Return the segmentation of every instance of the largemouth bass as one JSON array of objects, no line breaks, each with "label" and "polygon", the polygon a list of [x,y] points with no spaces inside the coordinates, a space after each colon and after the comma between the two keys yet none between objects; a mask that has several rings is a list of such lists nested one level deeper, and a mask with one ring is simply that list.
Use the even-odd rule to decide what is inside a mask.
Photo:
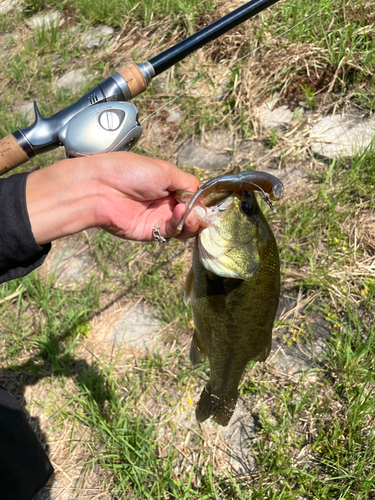
[{"label": "largemouth bass", "polygon": [[[195,209],[204,228],[196,238],[193,253],[193,264],[186,281],[184,300],[186,305],[191,301],[195,330],[191,345],[190,358],[193,365],[208,356],[210,368],[210,378],[202,393],[196,408],[197,421],[202,422],[211,416],[220,425],[227,425],[234,411],[238,395],[238,386],[247,364],[252,360],[264,361],[270,353],[272,329],[280,294],[280,267],[278,251],[274,235],[259,206],[253,190],[262,191],[266,198],[281,199],[283,188],[281,182],[273,176],[255,172],[241,172],[237,170],[205,184],[197,193],[177,192],[177,199],[189,203],[189,210],[196,204]],[[243,182],[247,174],[248,182]]]}]

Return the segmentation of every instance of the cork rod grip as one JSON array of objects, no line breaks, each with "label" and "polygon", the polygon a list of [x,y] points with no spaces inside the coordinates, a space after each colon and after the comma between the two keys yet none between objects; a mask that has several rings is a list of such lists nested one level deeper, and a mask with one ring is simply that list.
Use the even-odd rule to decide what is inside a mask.
[{"label": "cork rod grip", "polygon": [[1,175],[26,162],[30,159],[28,157],[26,154],[13,136],[11,134],[0,140],[0,175]]},{"label": "cork rod grip", "polygon": [[141,71],[135,63],[130,63],[117,71],[120,74],[127,84],[131,93],[132,97],[133,98],[138,95],[144,92],[147,88],[147,83]]}]

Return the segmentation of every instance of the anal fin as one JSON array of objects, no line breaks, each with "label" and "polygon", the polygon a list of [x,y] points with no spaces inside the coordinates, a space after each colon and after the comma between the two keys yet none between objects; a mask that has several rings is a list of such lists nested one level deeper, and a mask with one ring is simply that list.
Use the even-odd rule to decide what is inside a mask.
[{"label": "anal fin", "polygon": [[190,359],[192,366],[195,366],[206,357],[206,354],[200,344],[195,333],[194,333],[191,344],[190,349]]},{"label": "anal fin", "polygon": [[183,299],[185,306],[187,306],[191,299],[193,293],[194,287],[195,279],[193,271],[193,268],[191,268],[188,273],[186,279]]},{"label": "anal fin", "polygon": [[255,359],[255,360],[259,362],[263,362],[266,360],[270,353],[272,345],[272,340],[271,338],[269,342],[266,346]]}]

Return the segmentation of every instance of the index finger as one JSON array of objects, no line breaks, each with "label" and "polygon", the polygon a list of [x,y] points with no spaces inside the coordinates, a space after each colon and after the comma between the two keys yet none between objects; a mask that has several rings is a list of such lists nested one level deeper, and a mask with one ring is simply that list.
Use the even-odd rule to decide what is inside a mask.
[{"label": "index finger", "polygon": [[173,192],[177,190],[186,190],[194,192],[198,190],[199,186],[199,182],[197,177],[180,169],[171,163],[170,162],[158,159],[154,159],[155,164],[162,168],[165,173],[165,177],[168,184],[167,191]]}]

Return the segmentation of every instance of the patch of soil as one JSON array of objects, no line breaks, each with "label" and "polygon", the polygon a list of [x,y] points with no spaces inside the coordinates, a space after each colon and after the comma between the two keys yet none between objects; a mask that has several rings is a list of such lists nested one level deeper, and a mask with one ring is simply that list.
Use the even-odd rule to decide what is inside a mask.
[{"label": "patch of soil", "polygon": [[[284,92],[282,97],[279,102],[281,104],[285,104],[293,111],[299,106],[300,101],[303,101],[305,95],[302,87],[305,86],[311,89],[312,93],[315,93],[328,87],[334,77],[335,69],[331,66],[327,66],[326,68],[317,70],[308,75],[306,71],[302,74],[296,76],[288,86]],[[333,90],[340,84],[336,83]]]},{"label": "patch of soil", "polygon": [[64,22],[63,26],[66,30],[66,28],[71,28],[75,27],[79,19],[79,12],[73,5],[69,4],[67,5],[66,5],[63,11],[64,17]]},{"label": "patch of soil", "polygon": [[[339,20],[339,15],[342,19],[342,25],[346,25],[349,20],[351,24],[357,23],[364,27],[372,27],[375,21],[375,11],[372,2],[368,2],[364,3],[359,3],[349,4],[345,6],[345,10],[340,8],[337,13],[337,20]],[[371,42],[374,38],[374,31],[370,29],[365,31],[367,39]]]}]

